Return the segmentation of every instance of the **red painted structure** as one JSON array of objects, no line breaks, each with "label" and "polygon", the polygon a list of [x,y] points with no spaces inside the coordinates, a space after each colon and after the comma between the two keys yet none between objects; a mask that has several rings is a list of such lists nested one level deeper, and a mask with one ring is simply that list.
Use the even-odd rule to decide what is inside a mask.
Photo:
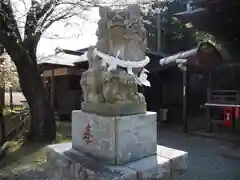
[{"label": "red painted structure", "polygon": [[224,120],[223,118],[224,122],[223,125],[226,126],[232,127],[233,125],[233,120],[237,120],[235,121],[239,120],[240,116],[240,108],[232,107],[225,107],[224,109],[223,107],[224,115]]},{"label": "red painted structure", "polygon": [[230,107],[225,107],[223,108],[224,114],[224,121],[223,125],[228,126],[232,126],[233,122],[233,117],[234,119],[233,115],[234,117],[234,108]]}]

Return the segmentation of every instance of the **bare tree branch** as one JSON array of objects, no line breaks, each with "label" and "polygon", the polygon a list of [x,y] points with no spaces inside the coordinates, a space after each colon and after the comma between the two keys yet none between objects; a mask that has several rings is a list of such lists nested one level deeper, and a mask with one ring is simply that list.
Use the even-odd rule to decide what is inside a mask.
[{"label": "bare tree branch", "polygon": [[53,13],[54,9],[56,6],[55,4],[52,4],[46,13],[38,20],[37,25],[35,32],[36,34],[39,30],[41,32],[44,30],[42,28],[45,22],[49,16]]},{"label": "bare tree branch", "polygon": [[39,19],[43,16],[44,16],[45,13],[50,9],[52,5],[56,5],[55,6],[58,4],[59,0],[50,0],[46,2],[44,3],[46,4],[44,4],[42,9],[40,13],[39,14]]},{"label": "bare tree branch", "polygon": [[[65,9],[66,10],[61,10],[63,11],[57,14],[59,15],[55,16],[51,16],[51,14],[48,14],[48,18],[49,16],[48,20],[46,15],[46,17],[42,22],[42,31],[44,31],[48,28],[55,22],[62,20],[71,18],[72,17],[80,14],[85,10],[87,9],[86,5],[84,5],[80,2],[76,3],[68,2],[64,2],[57,4],[60,5],[70,5],[70,7]],[[74,12],[75,9],[79,7],[81,7],[82,12]]]},{"label": "bare tree branch", "polygon": [[[1,9],[0,10],[0,25],[1,23],[0,34],[3,36],[7,36],[10,38],[15,40],[16,41],[22,42],[21,34],[20,33],[18,27],[17,22],[13,14],[13,10],[11,5],[10,0],[5,0],[7,1],[2,1],[0,5]],[[0,38],[0,42],[1,42],[5,40]]]}]

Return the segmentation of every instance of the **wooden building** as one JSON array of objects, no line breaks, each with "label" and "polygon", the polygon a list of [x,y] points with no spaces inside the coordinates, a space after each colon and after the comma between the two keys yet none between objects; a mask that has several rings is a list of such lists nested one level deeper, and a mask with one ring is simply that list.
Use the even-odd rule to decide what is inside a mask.
[{"label": "wooden building", "polygon": [[[223,59],[221,55],[215,47],[211,43],[205,42],[200,44],[195,48],[182,52],[180,52],[171,56],[160,59],[159,63],[161,64],[160,68],[161,69],[157,70],[159,78],[161,78],[159,85],[161,86],[161,94],[160,107],[168,109],[169,114],[168,120],[181,123],[183,122],[184,130],[187,131],[188,127],[188,117],[195,116],[204,115],[204,113],[200,107],[206,103],[207,97],[208,79],[208,75],[212,70],[214,68],[223,63]],[[179,68],[180,61],[185,59],[184,64],[185,68],[183,69]]]},{"label": "wooden building", "polygon": [[[189,27],[208,33],[221,40],[221,44],[224,45],[225,50],[230,54],[228,61],[218,67],[213,69],[209,77],[209,83],[207,97],[206,101],[205,106],[207,110],[207,118],[209,122],[209,129],[212,130],[212,124],[231,125],[235,130],[235,120],[237,123],[239,118],[237,114],[240,104],[240,88],[237,82],[237,78],[240,77],[239,70],[239,58],[240,54],[239,50],[240,42],[240,23],[239,19],[240,11],[240,1],[236,0],[193,0],[194,5],[193,9],[188,11],[176,14],[176,17],[186,24],[192,24]],[[213,109],[218,109],[220,116],[215,114],[214,117],[218,117],[217,119],[212,117],[211,113]],[[229,108],[231,111],[230,113]]]},{"label": "wooden building", "polygon": [[[82,49],[78,51],[74,51],[66,50],[66,52],[59,52],[55,55],[47,58],[43,60],[38,63],[44,85],[45,85],[49,98],[56,112],[60,117],[60,119],[70,119],[72,110],[81,108],[81,90],[80,83],[81,73],[88,67],[86,54],[87,48],[86,49]],[[82,64],[79,68],[78,64]]]},{"label": "wooden building", "polygon": [[[195,109],[199,109],[200,104],[205,103],[206,92],[205,73],[208,69],[222,60],[221,56],[213,45],[204,42],[197,47],[188,51],[182,52],[171,56],[161,53],[147,51],[146,53],[150,58],[150,62],[146,68],[150,71],[148,80],[151,82],[151,87],[144,87],[143,91],[145,95],[148,106],[148,110],[157,112],[161,112],[161,109],[168,109],[168,120],[170,121],[177,120],[182,123],[184,105],[183,88],[184,83],[183,80],[183,72],[178,67],[177,59],[181,58],[185,58],[189,67],[189,80],[191,87],[188,93],[189,96],[198,97],[191,101],[192,98],[188,98],[189,107],[195,107]],[[82,101],[80,83],[81,73],[88,68],[86,53],[87,49],[76,51],[63,50],[64,54],[59,54],[50,60],[43,62],[39,65],[43,72],[42,75],[45,82],[47,81],[46,88],[48,88],[49,96],[55,109],[59,115],[67,116],[61,119],[69,119],[72,110],[81,108],[81,99]],[[169,62],[164,65],[160,65],[159,61],[165,61]]]},{"label": "wooden building", "polygon": [[[87,48],[76,51],[63,50],[54,56],[48,58],[43,61],[39,62],[39,66],[41,73],[41,75],[49,96],[49,100],[50,100],[55,110],[60,117],[60,119],[70,119],[71,114],[72,110],[77,109],[81,109],[82,96],[80,84],[81,74],[84,71],[88,68],[87,55],[86,53],[88,48]],[[147,68],[150,72],[149,78],[152,83],[152,88],[146,90],[149,99],[148,103],[149,107],[148,108],[152,110],[159,109],[160,107],[155,105],[159,102],[156,99],[156,95],[159,95],[158,90],[158,77],[156,77],[155,73],[150,73],[155,71],[156,66],[159,66],[158,60],[166,55],[165,54],[150,52],[148,50],[147,54],[151,60]]]}]

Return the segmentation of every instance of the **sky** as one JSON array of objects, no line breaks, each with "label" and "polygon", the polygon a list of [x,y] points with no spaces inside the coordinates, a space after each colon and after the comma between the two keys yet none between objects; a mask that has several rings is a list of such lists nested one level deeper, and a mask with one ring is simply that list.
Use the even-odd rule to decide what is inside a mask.
[{"label": "sky", "polygon": [[[82,15],[80,16],[84,18],[77,17],[73,17],[66,21],[62,21],[56,22],[45,31],[42,36],[39,42],[37,50],[37,56],[40,57],[49,56],[55,54],[55,50],[57,47],[69,49],[76,50],[87,47],[91,45],[95,45],[97,38],[95,34],[97,29],[97,22],[99,18],[98,8],[92,8],[85,11],[81,11]],[[30,6],[30,0],[12,0],[13,8],[21,32],[23,26],[25,22],[25,17],[26,11]],[[24,1],[25,5],[21,2]]]},{"label": "sky", "polygon": [[[66,22],[61,22],[63,21],[56,22],[45,31],[42,36],[39,43],[37,50],[37,57],[44,57],[50,56],[55,54],[55,49],[58,47],[66,49],[75,50],[88,47],[88,46],[96,44],[97,38],[95,34],[97,29],[97,22],[99,19],[99,15],[98,8],[95,7],[85,11],[81,11],[81,16],[82,18],[78,17],[74,17],[70,19]],[[22,14],[26,14],[26,9],[30,8],[31,0],[11,0],[15,14],[17,18],[19,23],[19,27],[23,26],[25,22],[25,16],[22,16]],[[132,3],[136,1],[144,1],[142,0],[122,0],[121,3],[127,4]],[[114,2],[114,0],[101,0],[105,3]],[[47,1],[45,0],[37,0],[40,2]],[[26,3],[21,3],[24,1]],[[75,0],[70,0],[73,1]]]},{"label": "sky", "polygon": [[[38,55],[42,56],[43,55],[49,55],[55,53],[56,46],[57,47],[68,49],[75,50],[87,47],[91,45],[95,45],[97,38],[95,34],[97,29],[97,22],[99,18],[98,12],[98,8],[93,8],[84,12],[83,13],[84,18],[80,19],[79,17],[75,17],[68,20],[67,23],[67,27],[65,22],[57,22],[55,23],[45,32],[40,40],[37,51]],[[54,37],[54,39],[51,38]]]},{"label": "sky", "polygon": [[[97,21],[99,17],[98,12],[98,8],[93,8],[89,10],[84,12],[83,12],[85,18],[81,19],[79,17],[75,17],[68,20],[67,22],[67,26],[65,22],[57,22],[55,23],[45,32],[40,40],[37,51],[37,54],[40,56],[50,55],[54,53],[55,53],[55,49],[58,47],[68,49],[75,50],[87,47],[91,45],[95,45],[97,38],[95,34],[96,33],[97,25]],[[54,39],[51,38],[54,37]]]}]

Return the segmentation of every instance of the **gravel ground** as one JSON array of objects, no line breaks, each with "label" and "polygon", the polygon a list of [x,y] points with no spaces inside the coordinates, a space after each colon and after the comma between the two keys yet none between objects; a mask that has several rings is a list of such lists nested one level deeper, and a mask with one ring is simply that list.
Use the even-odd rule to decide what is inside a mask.
[{"label": "gravel ground", "polygon": [[159,144],[174,148],[188,152],[188,169],[186,173],[181,177],[176,180],[240,180],[240,160],[227,158],[220,156],[226,146],[229,146],[229,144],[217,140],[197,137],[190,136],[186,136],[182,134],[177,133],[163,130],[160,130],[159,137]]}]

